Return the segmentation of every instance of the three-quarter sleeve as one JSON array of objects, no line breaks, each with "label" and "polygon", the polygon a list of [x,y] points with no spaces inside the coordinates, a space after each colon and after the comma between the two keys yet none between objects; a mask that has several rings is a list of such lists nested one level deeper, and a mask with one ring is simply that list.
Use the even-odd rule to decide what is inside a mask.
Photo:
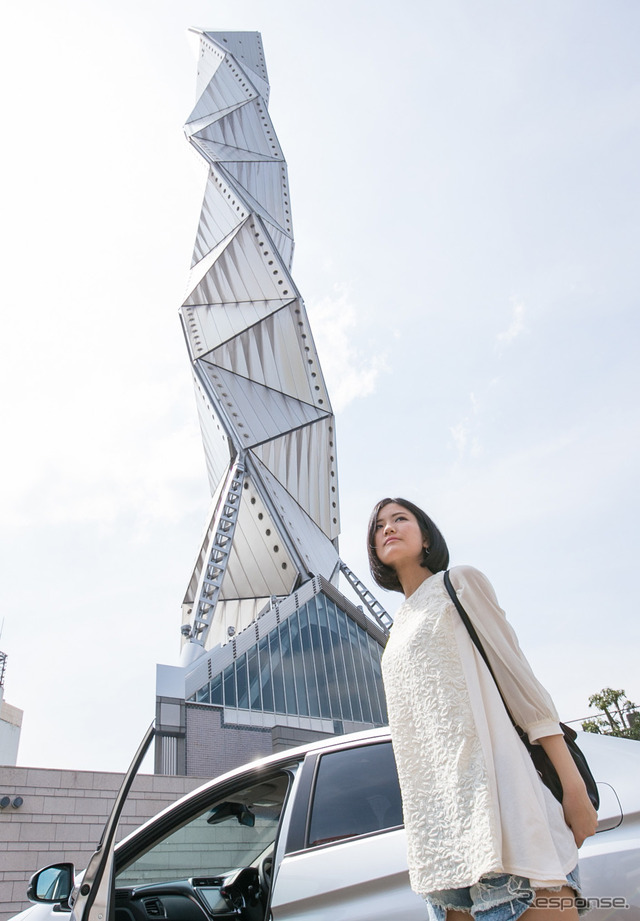
[{"label": "three-quarter sleeve", "polygon": [[499,605],[492,585],[480,571],[468,566],[458,566],[450,570],[451,582],[482,643],[504,697],[515,720],[527,733],[531,743],[542,737],[561,733],[556,709],[549,694],[536,678],[519,645],[516,634]]}]

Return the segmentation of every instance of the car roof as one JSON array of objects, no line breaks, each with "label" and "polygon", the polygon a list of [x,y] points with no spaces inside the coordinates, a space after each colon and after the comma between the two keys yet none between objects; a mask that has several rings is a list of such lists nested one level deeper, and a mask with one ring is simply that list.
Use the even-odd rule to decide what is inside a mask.
[{"label": "car roof", "polygon": [[350,746],[363,742],[377,740],[390,741],[390,729],[386,726],[352,733],[332,736],[311,742],[245,763],[206,782],[175,801],[149,819],[120,841],[116,846],[116,852],[147,827],[157,822],[161,817],[193,799],[198,799],[206,792],[218,786],[223,786],[250,771],[265,771],[276,770],[301,761],[308,755],[315,752]]}]

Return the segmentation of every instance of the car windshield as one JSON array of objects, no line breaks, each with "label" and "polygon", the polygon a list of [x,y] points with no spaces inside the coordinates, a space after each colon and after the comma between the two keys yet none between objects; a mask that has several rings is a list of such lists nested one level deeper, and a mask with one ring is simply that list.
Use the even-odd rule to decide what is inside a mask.
[{"label": "car windshield", "polygon": [[233,869],[253,865],[275,840],[280,816],[288,785],[288,775],[281,774],[233,792],[223,799],[214,800],[199,814],[180,824],[163,837],[156,840],[117,873],[116,886],[121,888],[179,879],[222,875]]}]

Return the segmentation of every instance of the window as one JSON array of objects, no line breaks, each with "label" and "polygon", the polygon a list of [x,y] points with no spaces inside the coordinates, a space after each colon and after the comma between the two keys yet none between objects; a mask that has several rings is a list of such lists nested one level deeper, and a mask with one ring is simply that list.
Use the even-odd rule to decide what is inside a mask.
[{"label": "window", "polygon": [[172,828],[161,838],[154,841],[117,870],[116,885],[120,888],[205,876],[223,875],[234,868],[255,866],[276,839],[280,816],[288,787],[288,774],[279,774],[261,780],[230,793],[224,799],[210,802],[205,809],[186,820],[178,814]]},{"label": "window", "polygon": [[320,758],[314,791],[308,839],[308,846],[312,847],[329,842],[397,827],[403,824],[400,792],[392,746],[387,742],[350,748],[326,754]]}]

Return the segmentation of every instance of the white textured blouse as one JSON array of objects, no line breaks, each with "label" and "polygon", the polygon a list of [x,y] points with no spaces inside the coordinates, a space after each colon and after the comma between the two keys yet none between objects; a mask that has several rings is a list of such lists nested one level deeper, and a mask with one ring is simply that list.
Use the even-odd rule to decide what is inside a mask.
[{"label": "white textured blouse", "polygon": [[[448,593],[441,572],[427,578],[397,611],[381,663],[390,725],[402,794],[411,886],[421,896],[438,890],[470,886],[489,873],[505,873],[527,877],[537,889],[566,884],[566,875],[577,865],[578,855],[573,835],[565,822],[561,805],[539,779],[529,754],[515,732],[493,680]],[[452,584],[478,634],[515,720],[528,734],[531,741],[560,733],[557,714],[550,696],[535,677],[485,575],[470,566],[457,566],[450,571]]]}]

